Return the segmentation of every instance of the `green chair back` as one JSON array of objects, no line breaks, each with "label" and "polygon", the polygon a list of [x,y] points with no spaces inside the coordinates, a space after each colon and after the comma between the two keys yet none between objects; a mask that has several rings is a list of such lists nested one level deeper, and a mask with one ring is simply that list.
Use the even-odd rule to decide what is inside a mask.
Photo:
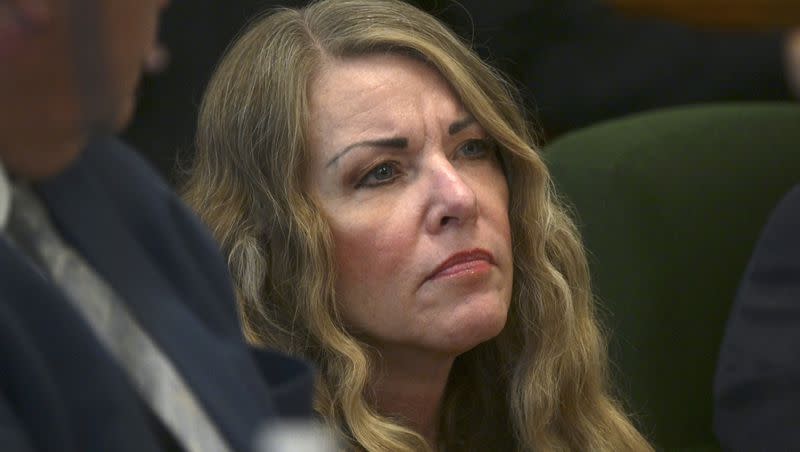
[{"label": "green chair back", "polygon": [[546,146],[543,151],[560,194],[573,209],[587,248],[600,315],[609,332],[612,367],[616,388],[645,435],[661,448],[672,450],[713,450],[717,448],[712,431],[712,383],[720,342],[731,303],[754,245],[771,209],[785,192],[800,181],[800,107],[789,104],[728,104],[679,108],[636,115],[573,132]]}]

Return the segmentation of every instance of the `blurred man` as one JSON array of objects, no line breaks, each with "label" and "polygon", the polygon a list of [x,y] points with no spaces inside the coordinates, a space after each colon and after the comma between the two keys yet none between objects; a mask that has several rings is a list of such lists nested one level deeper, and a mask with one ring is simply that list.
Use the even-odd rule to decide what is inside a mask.
[{"label": "blurred man", "polygon": [[0,0],[0,347],[0,450],[52,451],[251,450],[261,423],[282,416],[306,416],[310,409],[311,372],[303,363],[246,347],[241,336],[231,287],[224,264],[206,231],[140,159],[110,136],[128,123],[134,109],[136,89],[142,70],[160,60],[155,38],[158,17],[166,0]]},{"label": "blurred man", "polygon": [[735,451],[800,451],[800,416],[797,411],[800,404],[800,307],[800,184],[788,193],[771,214],[752,255],[732,308],[722,343],[714,386],[715,401],[714,430],[724,450]]}]

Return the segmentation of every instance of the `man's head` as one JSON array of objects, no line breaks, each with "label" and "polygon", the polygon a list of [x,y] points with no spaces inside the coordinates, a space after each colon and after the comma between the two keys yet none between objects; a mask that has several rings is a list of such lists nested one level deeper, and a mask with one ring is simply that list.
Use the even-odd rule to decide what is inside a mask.
[{"label": "man's head", "polygon": [[156,48],[157,17],[168,0],[0,0],[0,124],[0,159],[10,173],[29,179],[41,179],[59,173],[77,157],[92,134],[100,132],[116,132],[127,124],[133,111],[136,88],[146,62]]}]

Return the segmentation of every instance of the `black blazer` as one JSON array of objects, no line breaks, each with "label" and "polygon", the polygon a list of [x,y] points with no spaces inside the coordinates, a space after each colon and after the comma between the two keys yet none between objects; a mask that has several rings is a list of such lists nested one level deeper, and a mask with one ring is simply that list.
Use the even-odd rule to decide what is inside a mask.
[{"label": "black blazer", "polygon": [[797,185],[781,202],[775,210],[762,234],[748,267],[733,307],[722,346],[714,385],[715,397],[714,428],[719,439],[725,450],[758,451],[779,451],[800,450],[800,329],[800,185]]},{"label": "black blazer", "polygon": [[[139,157],[113,138],[93,143],[72,167],[53,179],[36,186],[64,239],[78,250],[119,295],[154,340],[172,360],[219,429],[235,450],[251,450],[254,433],[263,421],[280,416],[309,416],[313,375],[306,364],[271,352],[249,349],[243,341],[227,270],[211,237],[195,217]],[[160,428],[123,373],[60,292],[40,276],[6,240],[0,238],[0,450],[83,451],[140,451],[163,450]]]}]

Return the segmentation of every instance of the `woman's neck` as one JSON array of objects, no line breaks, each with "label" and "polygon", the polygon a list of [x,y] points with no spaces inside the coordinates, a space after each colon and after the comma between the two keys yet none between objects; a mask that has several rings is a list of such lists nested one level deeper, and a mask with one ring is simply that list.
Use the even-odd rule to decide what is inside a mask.
[{"label": "woman's neck", "polygon": [[432,449],[437,450],[439,428],[442,402],[454,357],[441,355],[431,356],[423,356],[417,353],[388,353],[382,349],[381,371],[371,386],[375,399],[376,408],[380,414],[402,418],[415,431],[425,438]]}]

